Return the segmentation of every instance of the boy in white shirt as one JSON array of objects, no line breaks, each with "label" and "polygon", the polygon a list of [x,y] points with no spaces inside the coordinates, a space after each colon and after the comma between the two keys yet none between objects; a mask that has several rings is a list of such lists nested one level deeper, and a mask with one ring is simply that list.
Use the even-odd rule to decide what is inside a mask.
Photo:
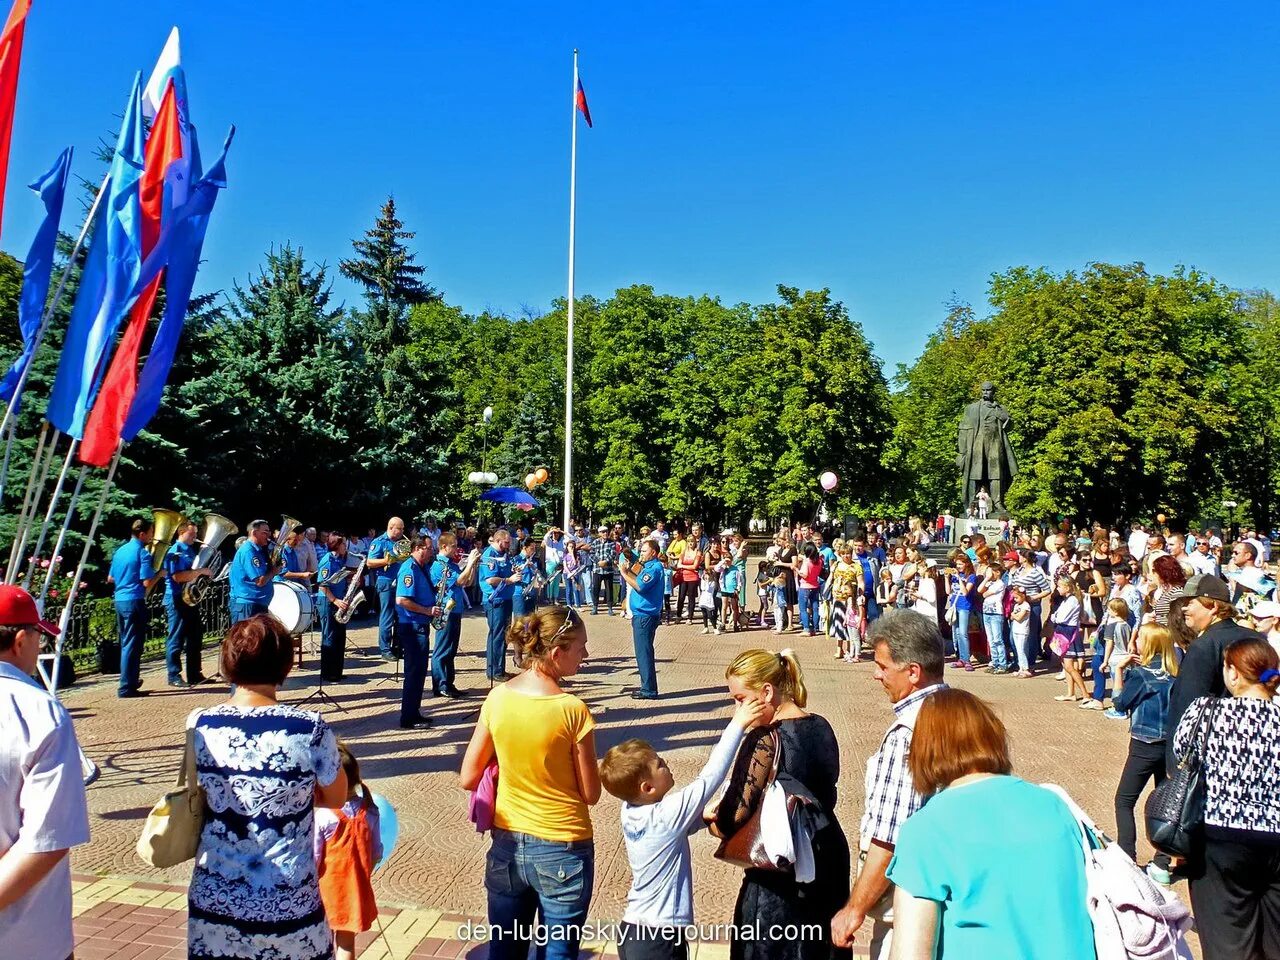
[{"label": "boy in white shirt", "polygon": [[632,738],[610,749],[600,763],[600,779],[605,790],[622,801],[621,818],[628,859],[633,875],[619,936],[619,960],[687,960],[688,950],[682,929],[693,923],[691,851],[687,836],[703,827],[702,811],[731,768],[745,732],[760,722],[763,706],[756,700],[743,700],[739,705],[702,771],[689,786],[673,792],[674,778],[666,763],[646,741]]}]

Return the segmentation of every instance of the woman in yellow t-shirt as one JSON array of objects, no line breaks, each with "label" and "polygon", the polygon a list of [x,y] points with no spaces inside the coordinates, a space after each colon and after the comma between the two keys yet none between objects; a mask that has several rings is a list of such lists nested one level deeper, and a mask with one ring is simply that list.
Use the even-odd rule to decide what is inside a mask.
[{"label": "woman in yellow t-shirt", "polygon": [[489,762],[497,760],[499,773],[491,846],[487,856],[485,880],[489,926],[506,932],[490,938],[489,960],[524,960],[536,913],[547,927],[546,960],[576,960],[594,880],[594,845],[588,807],[598,802],[601,791],[594,742],[594,721],[584,702],[560,688],[560,679],[576,675],[587,653],[586,625],[572,607],[545,609],[514,621],[505,638],[523,672],[489,692],[463,761],[460,778],[463,789],[476,789]]}]

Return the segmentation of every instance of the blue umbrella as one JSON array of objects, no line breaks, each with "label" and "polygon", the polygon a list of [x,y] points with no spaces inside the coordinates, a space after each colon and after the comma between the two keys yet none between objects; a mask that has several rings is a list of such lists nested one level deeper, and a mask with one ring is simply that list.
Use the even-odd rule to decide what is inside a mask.
[{"label": "blue umbrella", "polygon": [[480,499],[498,503],[515,505],[530,508],[534,508],[540,506],[539,502],[528,493],[515,487],[497,487],[482,493]]}]

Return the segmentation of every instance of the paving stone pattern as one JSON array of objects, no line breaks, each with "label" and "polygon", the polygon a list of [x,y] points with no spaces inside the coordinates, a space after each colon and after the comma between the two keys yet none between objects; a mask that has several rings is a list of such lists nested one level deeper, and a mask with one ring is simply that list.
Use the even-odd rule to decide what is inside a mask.
[{"label": "paving stone pattern", "polygon": [[[359,758],[365,779],[396,806],[400,823],[400,839],[388,863],[374,876],[387,927],[407,943],[422,932],[408,956],[456,956],[461,948],[435,931],[443,917],[483,917],[486,908],[482,881],[486,842],[467,821],[467,796],[457,785],[457,772],[488,684],[483,674],[484,618],[464,617],[458,684],[473,696],[461,701],[427,700],[424,710],[434,722],[428,731],[403,731],[396,726],[400,688],[392,665],[378,658],[374,627],[351,630],[344,683],[325,686],[333,705],[311,699]],[[589,704],[596,718],[599,753],[628,737],[644,737],[666,757],[680,785],[697,773],[731,714],[723,670],[737,652],[754,647],[794,647],[801,660],[810,694],[809,709],[829,719],[841,744],[842,768],[837,815],[854,845],[861,811],[866,758],[877,748],[892,713],[869,661],[849,665],[835,660],[828,640],[759,629],[720,636],[702,635],[698,625],[663,625],[657,636],[661,701],[641,702],[629,699],[637,684],[627,621],[588,613],[589,660],[571,688]],[[143,669],[148,698],[116,700],[114,678],[82,682],[64,694],[84,749],[101,767],[102,777],[89,791],[92,841],[73,852],[73,869],[95,883],[77,891],[82,958],[182,956],[172,938],[182,936],[185,900],[172,892],[185,890],[191,865],[159,871],[140,861],[134,849],[144,815],[177,774],[186,714],[224,700],[228,688],[218,684],[185,691],[167,687],[162,664]],[[1115,831],[1111,798],[1127,752],[1128,724],[1051,699],[1064,688],[1049,675],[1024,680],[947,670],[947,680],[991,701],[1010,729],[1016,772],[1028,780],[1063,784],[1108,833]],[[618,802],[606,794],[593,810],[597,864],[591,915],[606,921],[620,918],[630,878],[618,821]],[[705,833],[693,837],[696,920],[702,924],[729,923],[742,873],[713,859],[715,841]],[[304,642],[304,664],[288,681],[281,700],[296,703],[316,690],[318,634]],[[134,938],[135,953],[94,952],[138,927],[158,943]],[[998,830],[999,812],[974,809],[972,821],[958,829]],[[205,673],[215,673],[216,650],[207,651]],[[361,957],[385,956],[372,946]]]}]

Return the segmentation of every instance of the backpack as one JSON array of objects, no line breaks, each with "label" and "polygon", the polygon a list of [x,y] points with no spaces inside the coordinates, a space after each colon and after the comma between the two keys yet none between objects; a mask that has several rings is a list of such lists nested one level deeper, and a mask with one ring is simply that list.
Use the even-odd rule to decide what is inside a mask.
[{"label": "backpack", "polygon": [[1151,880],[1123,850],[1102,833],[1088,816],[1060,786],[1044,783],[1044,788],[1052,792],[1064,802],[1079,826],[1086,881],[1086,907],[1093,926],[1097,960],[1189,960],[1191,955],[1184,938],[1193,925],[1189,908],[1173,894]]}]

